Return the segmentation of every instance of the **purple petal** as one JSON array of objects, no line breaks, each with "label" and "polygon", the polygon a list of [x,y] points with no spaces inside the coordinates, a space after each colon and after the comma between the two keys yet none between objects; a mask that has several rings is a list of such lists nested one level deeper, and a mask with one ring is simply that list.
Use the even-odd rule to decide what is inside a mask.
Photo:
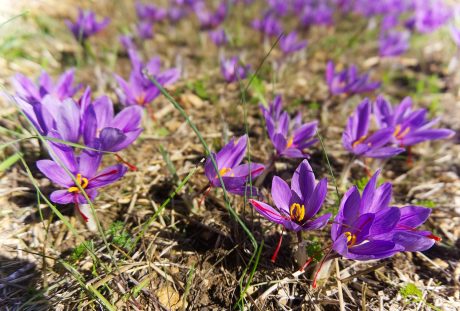
[{"label": "purple petal", "polygon": [[273,200],[277,208],[283,212],[288,215],[290,214],[290,209],[289,205],[291,197],[291,190],[286,182],[279,177],[275,176],[272,181],[272,185],[271,192]]},{"label": "purple petal", "polygon": [[307,201],[310,197],[315,187],[315,176],[313,171],[308,161],[307,160],[303,160],[294,173],[292,177],[291,183],[291,187],[293,191],[295,191],[302,200],[303,201]]},{"label": "purple petal", "polygon": [[370,227],[369,235],[374,235],[383,234],[388,232],[394,229],[398,222],[400,218],[400,209],[396,207],[388,208],[381,210],[375,214],[375,218],[371,228]]},{"label": "purple petal", "polygon": [[308,202],[306,208],[306,216],[305,214],[306,219],[310,219],[311,218],[318,213],[325,199],[327,192],[327,180],[328,179],[324,178],[317,184],[311,196],[308,200]]},{"label": "purple petal", "polygon": [[75,201],[75,194],[70,192],[66,190],[57,190],[53,192],[52,192],[50,196],[50,200],[55,203],[61,204],[65,204],[74,203]]},{"label": "purple petal", "polygon": [[270,221],[274,222],[278,224],[283,224],[285,221],[285,219],[279,212],[269,205],[265,203],[255,200],[250,199],[252,200],[249,200],[250,204],[255,208],[257,212]]},{"label": "purple petal", "polygon": [[36,164],[39,170],[49,179],[60,186],[67,188],[73,185],[73,181],[72,179],[63,168],[53,161],[49,160],[39,160]]},{"label": "purple petal", "polygon": [[102,154],[98,152],[93,152],[83,151],[79,157],[79,173],[83,175],[82,176],[87,178],[89,179],[93,177],[95,175],[98,168],[101,163],[102,158]]},{"label": "purple petal", "polygon": [[423,251],[428,249],[432,247],[436,240],[421,235],[416,232],[404,231],[399,231],[394,234],[393,239],[394,243],[403,247],[405,251],[413,252],[418,251]]},{"label": "purple petal", "polygon": [[428,218],[431,213],[431,209],[418,206],[405,206],[399,209],[401,214],[400,219],[398,225],[410,228],[415,228],[419,226],[425,222]]},{"label": "purple petal", "polygon": [[111,127],[117,128],[121,130],[125,133],[131,131],[138,130],[140,126],[142,118],[143,113],[143,109],[139,106],[132,106],[123,109],[122,111],[118,113],[110,124]]},{"label": "purple petal", "polygon": [[328,222],[332,215],[331,213],[327,213],[327,214],[320,216],[316,219],[314,220],[310,220],[304,223],[302,226],[304,230],[313,230],[320,229],[326,226]]},{"label": "purple petal", "polygon": [[104,169],[97,173],[98,174],[89,180],[88,189],[92,189],[99,188],[112,183],[123,177],[127,170],[127,168],[121,164],[116,164],[118,165],[111,166]]},{"label": "purple petal", "polygon": [[390,257],[396,253],[396,252],[401,251],[401,247],[397,246],[394,242],[382,240],[375,240],[373,241],[369,241],[360,245],[349,248],[349,252],[347,258],[357,260],[365,260],[380,259]]}]

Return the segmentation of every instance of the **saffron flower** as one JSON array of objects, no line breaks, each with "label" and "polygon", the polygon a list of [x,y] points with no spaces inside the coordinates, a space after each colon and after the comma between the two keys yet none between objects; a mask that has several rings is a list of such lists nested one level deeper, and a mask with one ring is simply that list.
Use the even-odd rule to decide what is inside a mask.
[{"label": "saffron flower", "polygon": [[227,5],[225,1],[222,1],[214,12],[212,12],[207,9],[204,1],[200,1],[193,4],[193,10],[200,24],[200,28],[204,30],[214,29],[215,28],[222,24],[225,19],[227,15]]},{"label": "saffron flower", "polygon": [[333,10],[329,4],[318,1],[317,4],[307,4],[303,3],[297,5],[298,10],[295,12],[300,12],[299,17],[301,25],[305,27],[309,27],[313,25],[324,25],[328,26],[333,24]]},{"label": "saffron flower", "polygon": [[244,66],[240,65],[239,62],[239,57],[235,56],[229,59],[221,58],[220,63],[221,61],[221,72],[225,80],[229,83],[235,82],[242,79],[246,78],[250,69],[250,65]]},{"label": "saffron flower", "polygon": [[281,25],[277,18],[273,14],[269,13],[265,14],[263,18],[261,19],[257,19],[253,20],[252,24],[252,27],[266,36],[271,37],[275,37],[281,34],[283,30]]},{"label": "saffron flower", "polygon": [[379,49],[380,56],[386,57],[397,56],[404,54],[409,48],[409,44],[410,34],[408,31],[390,31],[383,33],[380,37],[380,51]]},{"label": "saffron flower", "polygon": [[307,160],[304,160],[297,168],[292,178],[290,187],[284,180],[277,176],[273,177],[271,192],[276,209],[269,205],[260,201],[251,199],[249,202],[255,208],[257,212],[270,221],[282,225],[285,229],[297,232],[303,230],[312,230],[324,228],[331,216],[331,212],[313,219],[320,209],[325,199],[327,191],[327,179],[325,178],[316,183],[313,171]]},{"label": "saffron flower", "polygon": [[299,51],[303,49],[307,46],[307,42],[306,40],[298,41],[297,34],[297,32],[293,31],[280,39],[280,47],[284,54],[287,55]]},{"label": "saffron flower", "polygon": [[143,109],[138,106],[130,106],[123,109],[116,115],[114,113],[113,104],[107,96],[103,96],[90,103],[90,95],[86,95],[84,100],[85,102],[80,104],[85,108],[82,120],[82,132],[85,145],[104,151],[108,151],[115,152],[124,149],[134,142],[142,131],[141,124]]},{"label": "saffron flower", "polygon": [[[119,180],[125,173],[127,168],[120,164],[114,165],[98,171],[102,158],[102,154],[98,153],[91,153],[84,151],[77,157],[71,147],[60,144],[59,145],[51,143],[53,151],[60,160],[39,160],[36,165],[43,174],[53,182],[65,189],[52,192],[50,198],[53,203],[64,204],[74,203],[79,211],[79,204],[85,204],[89,203],[78,187],[77,184],[84,190],[91,201],[95,199],[98,193],[98,189]],[[75,180],[71,178],[64,168],[64,167],[72,174]],[[87,221],[88,217],[82,213],[82,217]]]},{"label": "saffron flower", "polygon": [[424,231],[417,231],[416,227],[422,224],[430,214],[430,210],[422,207],[412,206],[406,206],[401,208],[389,206],[392,195],[392,185],[387,182],[376,188],[377,180],[381,170],[378,170],[368,182],[361,196],[356,186],[351,187],[342,198],[338,213],[331,228],[331,235],[333,242],[332,248],[339,254],[346,258],[356,260],[366,260],[386,258],[402,251],[422,251],[431,247],[438,238],[430,232]]},{"label": "saffron flower", "polygon": [[268,135],[276,150],[276,156],[281,156],[289,158],[304,158],[309,156],[302,151],[317,142],[317,138],[314,138],[317,130],[317,121],[313,121],[305,124],[301,124],[301,116],[299,112],[292,122],[287,112],[281,110],[282,108],[282,101],[281,96],[276,96],[274,100],[270,103],[268,110],[262,104],[260,107],[265,119]]},{"label": "saffron flower", "polygon": [[404,151],[405,149],[391,146],[392,142],[393,134],[395,130],[393,127],[383,128],[371,133],[369,129],[370,125],[371,109],[371,103],[369,99],[366,99],[360,103],[353,115],[349,117],[345,130],[342,136],[342,143],[346,150],[358,156],[361,156],[373,158],[386,158],[394,156]]},{"label": "saffron flower", "polygon": [[69,98],[62,101],[51,95],[46,95],[41,102],[31,103],[25,101],[19,97],[15,98],[19,107],[32,123],[34,127],[40,134],[49,136],[52,131],[55,131],[59,133],[61,139],[74,143],[78,143],[80,136],[80,109],[76,102],[73,99]]},{"label": "saffron flower", "polygon": [[160,91],[147,76],[145,76],[144,71],[155,78],[163,86],[169,85],[175,82],[179,79],[180,73],[178,69],[174,68],[163,71],[161,71],[161,60],[157,57],[152,58],[148,63],[144,65],[135,50],[130,50],[128,51],[132,65],[132,70],[128,81],[126,81],[118,75],[114,75],[120,87],[120,89],[116,92],[122,104],[127,105],[139,105],[144,107],[150,103],[160,95]]},{"label": "saffron flower", "polygon": [[146,21],[150,22],[151,25],[155,22],[161,21],[167,17],[167,10],[156,6],[153,4],[144,4],[140,2],[136,2],[135,7],[138,18],[142,21]]},{"label": "saffron flower", "polygon": [[144,21],[140,21],[137,25],[137,31],[139,38],[144,39],[144,40],[153,38],[153,23],[150,21],[146,20]]},{"label": "saffron flower", "polygon": [[223,46],[227,44],[228,42],[228,38],[224,30],[225,29],[215,29],[217,30],[213,30],[208,33],[211,40],[216,46]]},{"label": "saffron flower", "polygon": [[213,153],[208,157],[204,166],[205,174],[209,180],[212,187],[221,187],[221,185],[218,174],[214,167],[211,157],[215,160],[220,175],[224,184],[226,190],[231,193],[243,196],[246,195],[257,195],[258,193],[256,187],[247,186],[247,182],[249,181],[249,175],[253,179],[260,175],[264,169],[264,165],[257,163],[241,164],[247,149],[247,143],[248,137],[245,135],[236,140],[233,139],[216,154]]},{"label": "saffron flower", "polygon": [[16,91],[17,96],[32,104],[39,102],[47,95],[52,95],[60,100],[73,97],[81,87],[81,85],[74,85],[74,78],[75,72],[73,68],[65,72],[57,79],[56,84],[46,71],[42,71],[37,83],[35,83],[25,76],[21,74],[16,74],[12,81],[12,83]]},{"label": "saffron flower", "polygon": [[329,87],[330,93],[334,95],[345,94],[356,94],[370,92],[375,90],[379,88],[381,84],[380,82],[371,82],[368,74],[359,75],[357,67],[355,65],[351,65],[347,68],[340,72],[336,72],[334,63],[330,60],[327,65],[326,74],[326,81]]},{"label": "saffron flower", "polygon": [[69,20],[64,21],[71,32],[72,32],[77,41],[82,42],[86,40],[91,36],[99,32],[105,28],[110,23],[110,19],[106,18],[100,22],[96,21],[96,16],[94,12],[89,10],[85,11],[79,8],[79,12],[77,20],[74,24]]},{"label": "saffron flower", "polygon": [[406,97],[401,103],[393,108],[391,104],[381,96],[379,96],[376,101],[374,107],[374,112],[378,123],[381,128],[391,129],[393,142],[402,147],[411,146],[426,141],[432,140],[445,139],[453,136],[455,132],[449,129],[432,129],[440,120],[440,118],[436,118],[432,120],[427,119],[428,110],[423,108],[414,110],[412,107],[412,101],[410,97]]}]

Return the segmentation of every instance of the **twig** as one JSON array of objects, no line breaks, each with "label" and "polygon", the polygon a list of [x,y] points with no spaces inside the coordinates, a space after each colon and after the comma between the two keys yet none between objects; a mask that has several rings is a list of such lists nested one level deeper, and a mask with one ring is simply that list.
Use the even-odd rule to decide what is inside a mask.
[{"label": "twig", "polygon": [[343,298],[342,284],[340,278],[340,269],[338,259],[337,257],[335,260],[336,275],[337,279],[338,293],[340,305],[340,311],[345,311],[345,304]]}]

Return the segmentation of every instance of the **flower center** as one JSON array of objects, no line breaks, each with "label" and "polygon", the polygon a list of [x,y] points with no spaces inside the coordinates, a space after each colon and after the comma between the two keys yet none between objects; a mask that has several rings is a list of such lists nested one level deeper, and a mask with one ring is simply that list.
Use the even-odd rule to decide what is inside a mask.
[{"label": "flower center", "polygon": [[395,130],[393,134],[394,137],[399,140],[403,139],[410,131],[410,127],[405,128],[404,131],[401,132],[401,128],[402,128],[400,124],[398,124],[397,126],[396,124]]},{"label": "flower center", "polygon": [[301,205],[298,203],[293,203],[290,208],[290,213],[291,219],[297,222],[301,222],[304,219],[305,215],[305,207],[303,204]]},{"label": "flower center", "polygon": [[136,97],[135,98],[136,103],[140,105],[144,105],[145,103],[145,97],[146,97],[144,93],[142,93]]},{"label": "flower center", "polygon": [[[86,189],[86,186],[87,188],[89,182],[87,178],[83,177],[82,176],[79,172],[76,176],[76,180],[78,184],[79,185],[80,185],[82,189]],[[78,193],[80,189],[76,186],[71,186],[73,187],[68,188],[68,192],[74,193]]]},{"label": "flower center", "polygon": [[287,148],[290,148],[293,144],[293,137],[289,138],[289,139],[287,143]]},{"label": "flower center", "polygon": [[220,176],[224,176],[233,169],[229,168],[225,168],[225,167],[219,170],[219,172]]},{"label": "flower center", "polygon": [[347,239],[347,245],[350,247],[354,246],[356,242],[357,237],[356,236],[356,235],[350,232],[346,232],[344,233]]},{"label": "flower center", "polygon": [[364,142],[364,141],[367,137],[367,135],[364,135],[362,136],[352,144],[353,149],[354,148],[358,145]]}]

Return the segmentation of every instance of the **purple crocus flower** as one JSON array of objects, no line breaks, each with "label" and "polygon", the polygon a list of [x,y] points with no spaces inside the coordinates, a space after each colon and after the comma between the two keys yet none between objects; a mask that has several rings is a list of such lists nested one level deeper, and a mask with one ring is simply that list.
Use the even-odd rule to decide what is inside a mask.
[{"label": "purple crocus flower", "polygon": [[381,96],[379,96],[376,101],[374,107],[374,112],[376,116],[376,119],[380,127],[392,130],[392,136],[393,142],[402,147],[412,146],[421,142],[432,140],[445,139],[455,135],[454,131],[447,129],[433,129],[432,127],[440,121],[440,118],[436,118],[431,121],[427,119],[428,109],[420,109],[412,110],[412,99],[407,97],[398,105],[393,108],[391,104]]},{"label": "purple crocus flower", "polygon": [[178,69],[174,68],[161,72],[161,60],[157,57],[152,58],[148,63],[144,65],[135,50],[128,50],[132,65],[132,69],[129,80],[128,82],[116,74],[115,77],[121,89],[117,91],[119,97],[122,104],[127,105],[136,105],[145,106],[151,102],[160,95],[159,89],[151,82],[149,78],[144,75],[145,70],[151,75],[162,85],[168,85],[173,83],[178,80],[180,73]]},{"label": "purple crocus flower", "polygon": [[380,87],[381,83],[379,82],[373,82],[369,81],[369,75],[367,74],[359,75],[357,67],[355,65],[351,65],[346,69],[340,72],[336,72],[334,63],[330,60],[327,65],[326,74],[326,80],[329,87],[330,92],[334,95],[345,94],[355,94],[369,92],[373,91]]},{"label": "purple crocus flower", "polygon": [[421,33],[425,33],[432,32],[447,23],[451,19],[452,15],[452,9],[443,2],[443,1],[425,0],[427,1],[416,1],[415,10],[415,14],[413,18],[413,22],[408,24],[413,24],[414,28]]},{"label": "purple crocus flower", "polygon": [[235,82],[242,79],[246,78],[250,69],[250,65],[244,66],[240,65],[239,62],[239,57],[235,56],[228,59],[222,58],[221,59],[221,72],[226,81],[229,83]]},{"label": "purple crocus flower", "polygon": [[288,13],[289,9],[289,2],[284,0],[268,0],[267,2],[270,11],[279,16],[284,16]]},{"label": "purple crocus flower", "polygon": [[209,31],[209,33],[208,33],[211,40],[216,46],[223,46],[227,44],[228,43],[228,39],[224,29],[217,29],[215,30]]},{"label": "purple crocus flower", "polygon": [[284,180],[277,176],[273,177],[271,193],[276,209],[265,203],[252,199],[248,202],[265,218],[275,223],[283,225],[284,228],[297,232],[301,230],[312,230],[324,228],[331,216],[331,212],[313,219],[313,218],[319,211],[325,199],[327,191],[327,179],[325,178],[316,183],[313,171],[307,160],[304,160],[297,168],[292,178],[290,187]]},{"label": "purple crocus flower", "polygon": [[166,18],[167,16],[167,10],[162,8],[160,8],[153,4],[144,4],[140,2],[136,2],[135,6],[137,15],[140,20],[144,21],[148,21],[151,23],[157,22],[162,20]]},{"label": "purple crocus flower", "polygon": [[179,21],[187,15],[187,11],[185,9],[178,6],[172,6],[168,9],[167,14],[167,16],[169,21],[174,24],[178,23]]},{"label": "purple crocus flower", "polygon": [[307,42],[306,40],[298,41],[297,34],[297,32],[293,31],[280,39],[280,47],[284,54],[287,55],[299,51],[303,49],[307,46]]},{"label": "purple crocus flower", "polygon": [[310,122],[305,124],[301,124],[301,117],[300,112],[295,118],[292,123],[288,113],[281,110],[282,102],[281,96],[276,96],[274,100],[270,103],[268,111],[262,104],[260,107],[265,118],[267,131],[270,138],[276,150],[277,156],[281,156],[289,158],[304,158],[309,156],[302,151],[317,142],[317,138],[314,138],[317,130],[317,121]]},{"label": "purple crocus flower", "polygon": [[215,159],[221,177],[227,191],[231,193],[243,196],[246,195],[257,195],[257,188],[246,185],[249,179],[249,175],[253,179],[260,175],[264,169],[264,165],[258,163],[240,164],[244,158],[247,148],[247,143],[248,137],[245,135],[236,140],[233,139],[216,154],[212,152],[210,157],[208,157],[204,166],[205,174],[209,180],[212,187],[221,187],[221,185],[218,174],[215,169],[212,162],[211,157]]},{"label": "purple crocus flower", "polygon": [[[75,182],[67,173],[63,166],[73,175],[77,182],[85,191],[89,199],[93,201],[98,194],[97,189],[113,183],[123,177],[127,169],[121,164],[114,165],[98,171],[102,158],[102,154],[98,153],[91,153],[84,151],[77,157],[71,147],[60,144],[59,145],[51,143],[52,148],[55,154],[59,159],[49,160],[41,160],[37,161],[37,167],[43,174],[53,182],[65,189],[52,192],[50,198],[53,203],[64,204],[74,203],[79,211],[79,204],[87,204],[88,202],[77,186]],[[82,213],[83,218],[87,221],[88,217]]]},{"label": "purple crocus flower", "polygon": [[151,21],[147,20],[141,20],[137,25],[137,31],[139,38],[144,39],[144,40],[153,38],[153,24]]},{"label": "purple crocus flower", "polygon": [[343,132],[342,139],[342,143],[346,150],[358,156],[361,156],[373,158],[386,158],[394,156],[404,151],[404,149],[391,146],[394,131],[395,131],[393,127],[383,128],[371,133],[369,130],[371,111],[371,103],[369,99],[366,99],[358,105],[355,112],[348,120],[345,131]]},{"label": "purple crocus flower", "polygon": [[277,18],[273,14],[269,13],[266,13],[262,19],[256,19],[252,21],[252,27],[262,33],[266,36],[270,37],[274,37],[279,36],[282,32],[283,30],[281,25]]},{"label": "purple crocus flower", "polygon": [[199,1],[193,5],[193,10],[200,24],[200,28],[204,30],[214,29],[215,28],[222,24],[225,19],[227,15],[227,5],[224,0],[220,3],[215,12],[209,11],[206,7],[205,2]]},{"label": "purple crocus flower", "polygon": [[53,96],[49,95],[46,95],[41,102],[30,103],[23,100],[19,97],[16,97],[16,101],[18,105],[40,134],[49,136],[52,131],[55,131],[59,133],[61,139],[74,143],[78,143],[80,136],[80,109],[76,102],[70,98],[61,101]]},{"label": "purple crocus flower", "polygon": [[141,124],[143,109],[138,106],[130,106],[123,109],[116,115],[114,113],[113,104],[107,96],[103,96],[90,103],[90,95],[85,97],[85,103],[82,103],[86,108],[83,114],[82,123],[82,133],[85,145],[104,151],[116,152],[126,148],[139,136],[142,131]]},{"label": "purple crocus flower", "polygon": [[398,31],[390,30],[390,31],[382,33],[380,37],[380,56],[386,57],[397,56],[404,54],[409,48],[410,32],[406,31]]},{"label": "purple crocus flower", "polygon": [[73,68],[63,73],[58,79],[55,84],[49,74],[44,71],[43,70],[36,84],[22,74],[17,74],[12,81],[12,83],[16,91],[17,96],[32,104],[40,101],[47,95],[52,95],[60,100],[63,100],[74,96],[77,91],[81,88],[81,85],[74,85],[74,78],[75,72]]},{"label": "purple crocus flower", "polygon": [[300,12],[299,17],[301,26],[308,27],[314,25],[333,25],[333,9],[326,3],[319,2],[318,4],[314,5],[308,4],[310,5],[305,5],[297,12]]},{"label": "purple crocus flower", "polygon": [[85,10],[79,9],[79,12],[77,20],[74,24],[70,20],[66,20],[65,22],[67,26],[73,34],[77,41],[82,42],[89,38],[91,36],[99,32],[105,28],[110,22],[110,18],[105,18],[103,21],[99,22],[96,20],[96,16],[94,12],[90,10]]},{"label": "purple crocus flower", "polygon": [[387,182],[376,188],[377,180],[381,170],[378,170],[368,182],[361,196],[356,186],[351,187],[342,198],[338,213],[331,228],[331,235],[333,242],[332,248],[339,254],[346,258],[356,260],[365,260],[386,258],[402,251],[420,251],[428,249],[433,245],[434,241],[439,239],[430,232],[424,231],[417,231],[416,228],[424,222],[430,213],[429,209],[413,206],[406,206],[401,208],[389,206],[392,195],[392,185]]}]

